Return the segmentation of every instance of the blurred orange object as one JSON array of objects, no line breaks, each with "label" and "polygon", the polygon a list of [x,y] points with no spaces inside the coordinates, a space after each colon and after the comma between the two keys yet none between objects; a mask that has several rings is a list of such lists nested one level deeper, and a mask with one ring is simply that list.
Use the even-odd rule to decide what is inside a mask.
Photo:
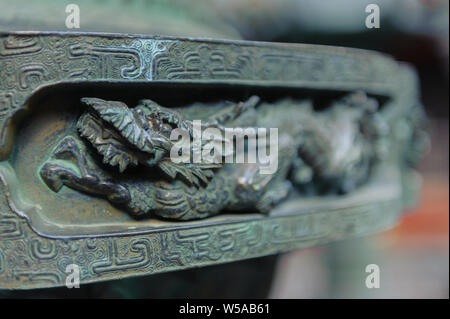
[{"label": "blurred orange object", "polygon": [[398,226],[389,231],[379,234],[384,239],[389,239],[394,241],[398,245],[405,245],[412,244],[416,245],[449,246],[449,184],[448,179],[444,176],[438,178],[437,176],[424,175],[424,182],[422,188],[422,196],[417,207],[413,210],[405,213]]}]

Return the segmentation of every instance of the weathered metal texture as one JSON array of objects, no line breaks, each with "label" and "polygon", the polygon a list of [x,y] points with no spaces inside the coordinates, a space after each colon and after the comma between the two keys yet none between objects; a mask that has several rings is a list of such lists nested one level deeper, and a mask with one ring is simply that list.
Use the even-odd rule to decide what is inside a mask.
[{"label": "weathered metal texture", "polygon": [[[392,226],[418,189],[413,166],[426,147],[426,137],[414,70],[383,55],[354,49],[319,46],[137,36],[112,34],[19,32],[0,34],[0,259],[0,288],[29,288],[59,286],[65,283],[67,265],[76,264],[80,267],[82,283],[155,273],[256,257],[374,232]],[[128,157],[126,162],[120,163],[107,156],[103,165],[97,156],[105,156],[95,138],[109,119],[100,110],[105,107],[110,111],[121,100],[120,112],[125,112],[141,99],[151,99],[169,108],[158,107],[166,121],[189,128],[189,113],[200,116],[229,99],[243,103],[250,95],[257,95],[263,102],[255,112],[255,121],[261,127],[278,127],[287,138],[307,137],[288,151],[268,189],[253,195],[225,196],[226,202],[222,207],[215,197],[207,211],[201,214],[191,206],[186,210],[189,221],[169,221],[170,211],[163,205],[155,209],[143,203],[154,194],[152,183],[123,180],[130,174],[125,168],[134,158],[136,165],[145,164],[144,153],[124,147],[127,136],[116,126],[117,143]],[[335,165],[333,148],[340,149],[344,133],[367,134],[374,121],[385,126],[386,132],[350,146],[347,158],[356,150],[362,159],[376,163],[349,172]],[[225,183],[221,190],[234,190],[235,182],[229,176],[249,173],[219,168],[217,173],[202,173],[203,168],[175,169],[171,165],[160,168],[175,180],[182,175],[192,179],[194,174],[207,185],[221,177]],[[88,165],[88,177],[52,175],[52,169],[70,171],[72,167],[65,157],[59,157],[62,151]],[[317,182],[305,183],[302,169],[307,167],[319,176],[322,183],[347,192],[343,195],[327,195],[317,191]],[[136,219],[132,216],[137,204],[140,213],[158,212],[147,219]],[[363,106],[366,101],[380,106],[374,114],[365,112]],[[233,127],[243,125],[237,113],[226,117]],[[123,187],[136,190],[117,206],[117,198],[123,195]],[[313,110],[325,96],[330,100],[325,110]],[[86,131],[86,125],[98,118],[100,126]],[[222,208],[246,208],[239,214],[231,214]],[[364,103],[350,104],[349,97],[363,97]],[[107,173],[109,164],[120,166],[120,172]],[[279,187],[286,182],[295,186],[289,193]],[[336,145],[323,146],[326,139],[336,141]],[[261,184],[251,182],[246,185],[259,190]],[[80,100],[94,108],[86,113],[86,107]],[[136,142],[143,152],[148,150],[143,144]],[[92,184],[92,176],[103,183]],[[206,190],[206,197],[218,193]],[[109,184],[105,193],[105,175]],[[250,197],[256,199],[242,206]],[[199,186],[191,180],[189,187]],[[146,127],[133,124],[137,130]],[[311,126],[306,135],[304,127]]]}]

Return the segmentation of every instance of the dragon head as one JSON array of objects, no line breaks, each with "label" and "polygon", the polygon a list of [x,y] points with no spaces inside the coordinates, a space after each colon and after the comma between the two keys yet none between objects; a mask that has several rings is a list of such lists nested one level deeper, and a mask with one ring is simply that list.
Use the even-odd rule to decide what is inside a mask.
[{"label": "dragon head", "polygon": [[88,111],[81,115],[77,123],[77,127],[80,135],[88,140],[97,150],[103,157],[103,161],[113,166],[118,165],[121,172],[130,164],[135,165],[142,163],[146,165],[154,165],[168,152],[173,145],[168,136],[166,126],[153,109],[144,104],[140,104],[137,108],[129,108],[125,103],[118,101],[107,101],[97,98],[85,97],[80,101],[88,106]]}]

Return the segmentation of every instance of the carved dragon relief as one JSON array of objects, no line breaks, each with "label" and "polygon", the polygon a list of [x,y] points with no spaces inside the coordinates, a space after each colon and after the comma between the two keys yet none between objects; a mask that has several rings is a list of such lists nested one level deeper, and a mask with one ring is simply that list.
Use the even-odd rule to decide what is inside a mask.
[{"label": "carved dragon relief", "polygon": [[[96,98],[85,98],[81,100],[87,107],[87,111],[80,116],[77,122],[78,134],[64,136],[40,169],[40,176],[50,189],[57,192],[64,186],[95,196],[103,197],[136,217],[152,215],[167,219],[184,220],[199,219],[218,214],[221,210],[236,210],[251,209],[266,213],[289,194],[294,188],[301,193],[314,193],[323,192],[346,193],[368,180],[372,168],[382,155],[383,149],[382,145],[389,130],[378,110],[378,102],[359,91],[336,101],[327,110],[315,111],[310,100],[298,101],[288,99],[272,104],[261,102],[256,95],[240,103],[195,104],[178,109],[164,107],[151,100],[142,100],[135,108],[129,108],[124,102],[106,101]],[[274,174],[260,174],[260,163],[175,163],[169,156],[174,143],[170,138],[170,132],[175,128],[186,130],[193,139],[193,119],[201,119],[202,128],[215,128],[223,132],[226,127],[249,127],[278,128],[278,168]],[[199,151],[193,147],[190,152]]]}]

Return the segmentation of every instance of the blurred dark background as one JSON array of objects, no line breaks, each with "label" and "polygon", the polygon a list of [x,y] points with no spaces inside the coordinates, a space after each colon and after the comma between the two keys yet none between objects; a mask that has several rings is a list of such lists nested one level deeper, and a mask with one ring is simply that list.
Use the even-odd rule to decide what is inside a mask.
[{"label": "blurred dark background", "polygon": [[[419,167],[423,177],[423,190],[420,204],[406,215],[398,226],[391,230],[376,235],[293,252],[276,257],[269,257],[225,265],[112,282],[85,286],[77,292],[61,289],[42,291],[19,292],[15,296],[36,297],[60,296],[75,297],[237,297],[310,298],[449,298],[449,169],[448,164],[449,142],[449,97],[448,92],[449,56],[449,2],[444,0],[239,0],[102,0],[54,1],[0,0],[0,30],[67,30],[65,26],[65,6],[70,3],[79,4],[82,27],[75,31],[97,31],[207,37],[285,42],[296,42],[353,47],[384,52],[398,60],[410,63],[417,69],[421,83],[422,100],[430,121],[432,149],[424,158]],[[381,270],[381,288],[368,290],[365,285],[365,264],[377,263]],[[380,6],[380,29],[367,29],[364,23],[367,15],[365,8],[370,2]],[[245,280],[258,284],[250,289]],[[222,276],[222,283],[209,280]],[[234,284],[226,286],[230,279]]]}]

